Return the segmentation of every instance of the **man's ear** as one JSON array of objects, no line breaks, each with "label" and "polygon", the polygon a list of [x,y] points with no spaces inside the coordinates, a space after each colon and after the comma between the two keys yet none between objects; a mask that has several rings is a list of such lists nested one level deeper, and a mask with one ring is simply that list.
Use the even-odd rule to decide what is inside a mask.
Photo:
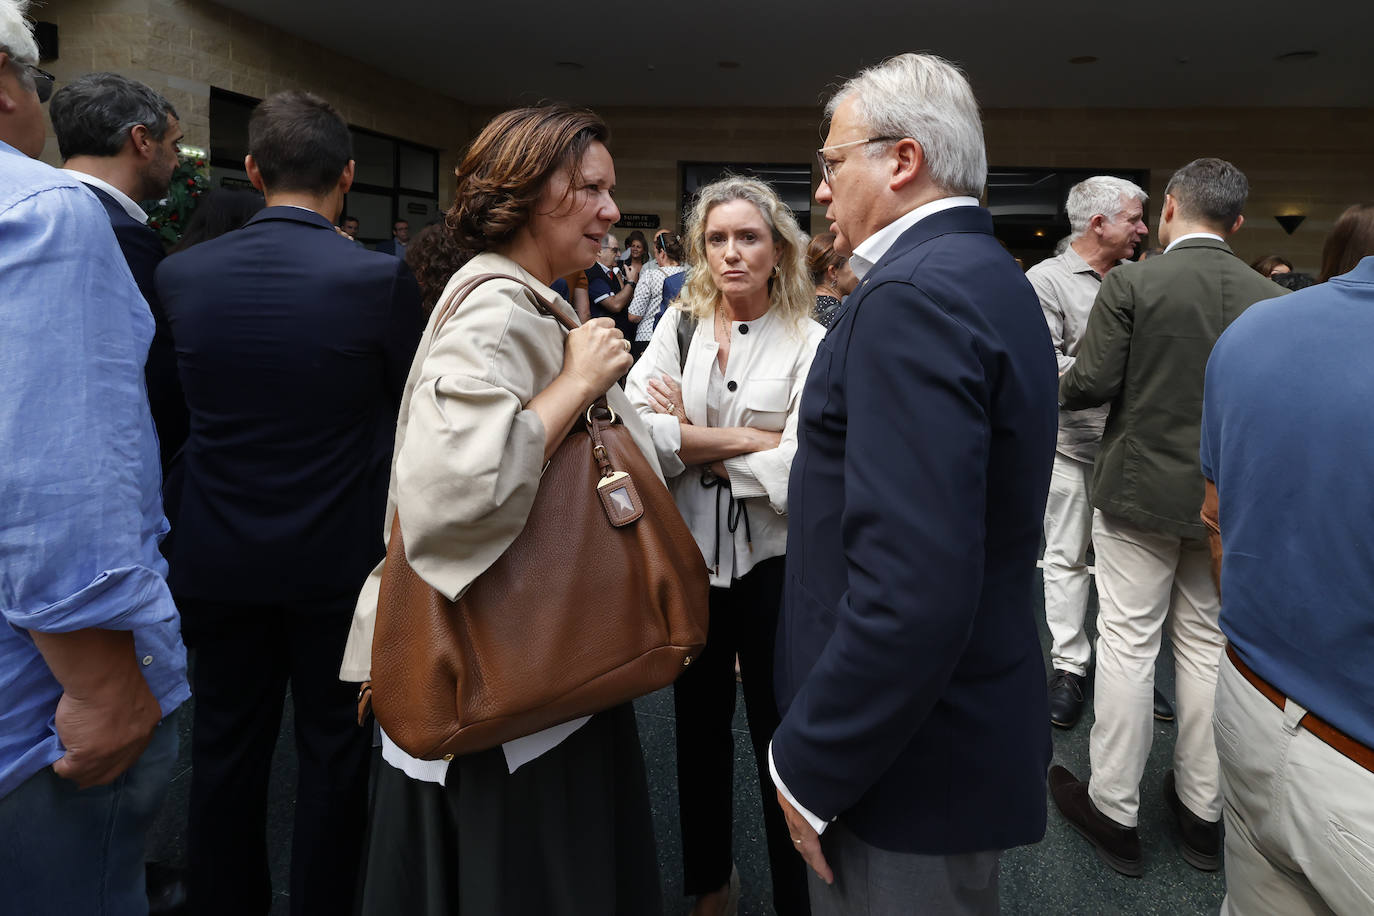
[{"label": "man's ear", "polygon": [[[11,80],[5,76],[5,65],[14,59],[7,53],[0,50],[0,113],[11,113],[18,109],[18,103],[15,96],[9,91],[8,86]],[[9,72],[15,72],[15,68],[11,67]]]},{"label": "man's ear", "polygon": [[911,138],[904,138],[896,143],[894,150],[897,158],[889,184],[891,190],[896,191],[906,186],[920,175],[924,167],[924,151],[920,143]]},{"label": "man's ear", "polygon": [[350,159],[343,171],[340,177],[338,186],[341,193],[347,193],[351,187],[354,180],[355,172],[355,161]]},{"label": "man's ear", "polygon": [[144,159],[151,159],[153,154],[154,142],[149,133],[148,128],[144,125],[138,124],[131,128],[125,142],[132,145],[132,150],[137,157]]},{"label": "man's ear", "polygon": [[1240,229],[1244,222],[1244,216],[1239,214],[1236,220],[1229,230],[1228,235],[1233,234]]},{"label": "man's ear", "polygon": [[265,189],[262,176],[253,156],[249,154],[245,156],[244,164],[244,168],[253,187],[265,195]]},{"label": "man's ear", "polygon": [[1088,232],[1095,232],[1100,231],[1102,227],[1108,220],[1104,214],[1094,214],[1090,219],[1088,227]]},{"label": "man's ear", "polygon": [[1160,222],[1170,222],[1174,219],[1176,210],[1176,204],[1171,195],[1166,194],[1163,207],[1160,216]]}]

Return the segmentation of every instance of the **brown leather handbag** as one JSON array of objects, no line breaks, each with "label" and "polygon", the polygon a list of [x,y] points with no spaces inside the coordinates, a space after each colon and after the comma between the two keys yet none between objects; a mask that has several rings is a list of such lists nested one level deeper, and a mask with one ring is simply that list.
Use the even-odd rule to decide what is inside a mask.
[{"label": "brown leather handbag", "polygon": [[[699,654],[706,640],[709,583],[703,556],[670,494],[603,397],[556,450],[544,472],[526,524],[511,546],[454,603],[425,582],[406,561],[399,514],[394,520],[382,576],[372,652],[372,704],[378,721],[391,740],[413,757],[436,760],[483,750],[543,729],[607,709],[670,684]],[[485,274],[468,281],[453,294],[436,323],[436,331],[478,284],[503,275]],[[541,310],[571,330],[576,325],[531,290]]]}]

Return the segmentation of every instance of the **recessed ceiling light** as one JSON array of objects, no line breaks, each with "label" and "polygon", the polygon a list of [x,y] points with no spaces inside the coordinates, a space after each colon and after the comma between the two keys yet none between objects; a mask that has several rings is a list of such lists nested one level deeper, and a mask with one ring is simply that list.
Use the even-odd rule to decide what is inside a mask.
[{"label": "recessed ceiling light", "polygon": [[584,65],[581,62],[565,60],[563,61],[556,61],[555,66],[562,69],[571,70],[580,70],[584,69]]},{"label": "recessed ceiling light", "polygon": [[740,68],[740,63],[736,61],[722,60],[717,62],[717,66],[721,69],[731,70]]},{"label": "recessed ceiling light", "polygon": [[1279,62],[1293,62],[1310,60],[1318,56],[1319,51],[1313,50],[1300,50],[1281,54],[1275,57],[1275,60]]},{"label": "recessed ceiling light", "polygon": [[1071,64],[1077,65],[1090,64],[1098,62],[1099,58],[1091,55],[1083,55],[1070,58],[1068,62]]}]

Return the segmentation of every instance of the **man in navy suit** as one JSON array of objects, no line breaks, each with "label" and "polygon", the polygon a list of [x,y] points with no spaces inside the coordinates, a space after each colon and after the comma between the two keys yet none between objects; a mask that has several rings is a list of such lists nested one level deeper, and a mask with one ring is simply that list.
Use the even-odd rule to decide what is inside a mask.
[{"label": "man in navy suit", "polygon": [[392,238],[378,244],[377,251],[392,255],[396,257],[404,259],[409,240],[409,230],[408,221],[401,219],[394,221]]},{"label": "man in navy suit", "polygon": [[978,106],[962,73],[940,58],[905,53],[845,83],[828,105],[829,134],[819,156],[823,179],[816,193],[860,282],[818,349],[803,395],[798,446],[791,479],[787,579],[778,639],[777,690],[783,718],[770,747],[770,765],[795,844],[811,867],[813,913],[996,913],[1000,851],[1042,839],[1046,823],[1045,776],[1051,753],[1043,664],[1034,615],[1035,566],[1056,438],[1056,363],[1036,295],[994,235],[991,216],[976,204],[987,174]]},{"label": "man in navy suit", "polygon": [[146,85],[114,73],[102,72],[81,76],[53,94],[49,109],[64,167],[89,188],[105,208],[128,266],[155,319],[155,333],[145,368],[149,400],[158,437],[164,480],[171,460],[186,439],[188,422],[166,318],[155,291],[154,274],[165,255],[161,240],[150,227],[138,201],[163,198],[178,161],[179,144],[183,135],[176,111],[168,101]]},{"label": "man in navy suit", "polygon": [[635,331],[627,308],[633,296],[640,272],[640,265],[632,263],[624,269],[625,280],[622,284],[616,272],[617,264],[616,259],[621,250],[619,242],[613,234],[607,234],[602,239],[602,246],[597,262],[584,271],[588,281],[588,294],[591,301],[590,313],[592,318],[609,317],[629,340],[633,340]]},{"label": "man in navy suit", "polygon": [[290,681],[299,762],[290,894],[293,913],[350,913],[362,851],[371,730],[356,721],[356,694],[336,677],[358,589],[383,552],[381,533],[397,409],[421,325],[418,287],[403,261],[359,248],[333,228],[354,173],[348,125],[328,103],[305,92],[285,92],[261,102],[251,117],[245,169],[268,205],[243,228],[170,256],[157,271],[157,286],[170,322],[192,424],[182,463],[185,475],[170,580],[181,607],[187,641],[196,651],[193,686],[196,701],[188,847],[192,908],[197,914],[266,913],[272,904],[265,836],[266,789],[286,688]]}]

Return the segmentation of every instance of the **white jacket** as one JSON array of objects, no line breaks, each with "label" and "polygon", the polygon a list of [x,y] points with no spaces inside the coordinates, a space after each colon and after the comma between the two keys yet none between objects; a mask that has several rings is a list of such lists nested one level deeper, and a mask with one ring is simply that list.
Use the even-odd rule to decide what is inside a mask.
[{"label": "white jacket", "polygon": [[[648,427],[666,479],[681,512],[711,568],[719,539],[719,567],[712,572],[711,585],[726,587],[764,560],[786,552],[788,482],[797,443],[797,426],[801,395],[815,351],[825,333],[820,325],[806,317],[799,326],[769,311],[757,320],[732,324],[730,355],[724,378],[737,386],[725,394],[718,408],[719,426],[747,426],[783,433],[779,447],[727,459],[731,490],[726,492],[701,485],[701,468],[685,466],[678,454],[681,447],[680,421],[671,415],[654,413],[645,392],[650,379],[665,375],[681,383],[684,413],[694,425],[707,426],[707,394],[712,368],[719,350],[711,320],[699,321],[685,366],[681,372],[677,336],[684,312],[671,307],[658,323],[648,348],[627,378],[626,393]],[[742,521],[733,534],[728,530],[728,497],[744,502],[749,518],[748,533]]]}]

